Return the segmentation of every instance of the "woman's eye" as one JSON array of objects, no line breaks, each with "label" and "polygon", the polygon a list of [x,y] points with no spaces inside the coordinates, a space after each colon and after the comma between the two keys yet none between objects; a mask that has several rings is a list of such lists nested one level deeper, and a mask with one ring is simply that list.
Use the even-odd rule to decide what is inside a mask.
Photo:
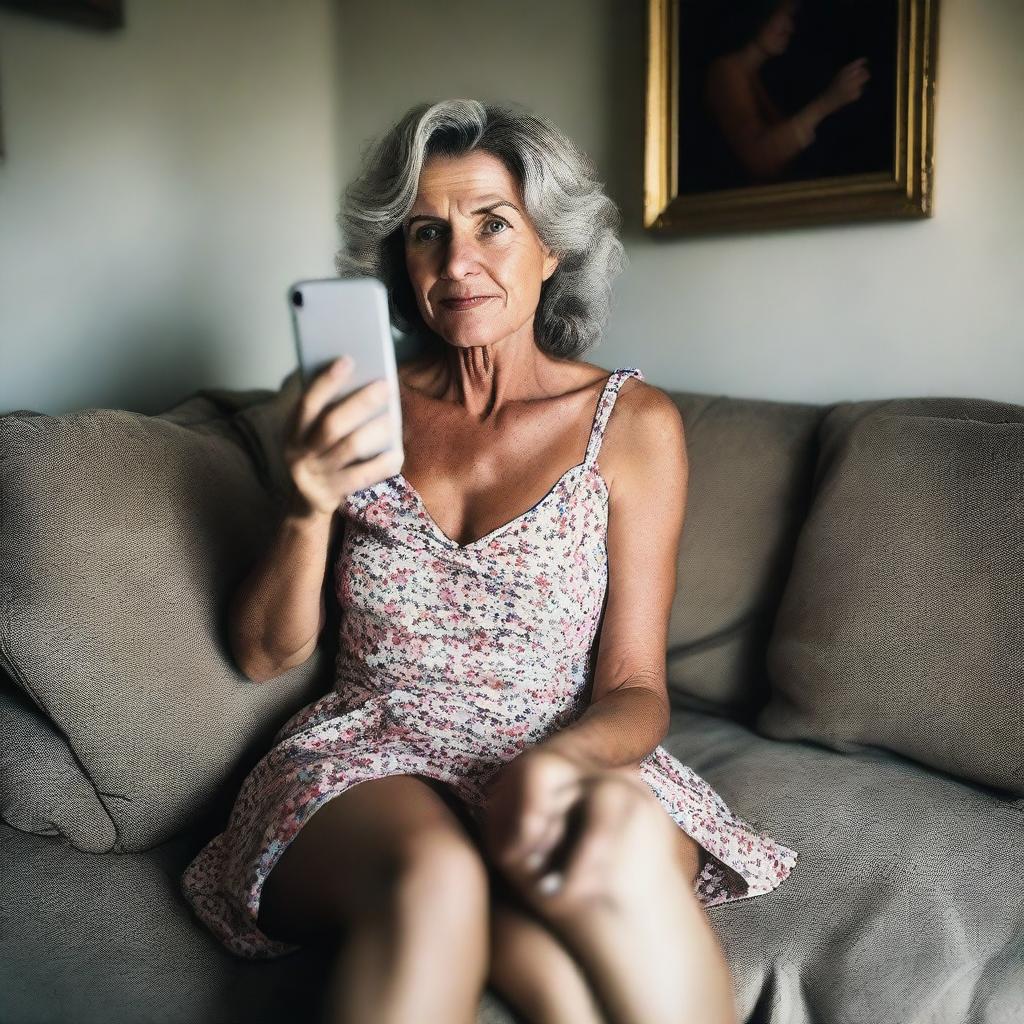
[{"label": "woman's eye", "polygon": [[[427,242],[435,240],[437,235],[426,233],[439,231],[438,225],[428,225],[419,229],[415,234],[416,241]],[[504,229],[509,227],[508,223],[500,219],[493,219],[485,223],[487,227],[492,227],[495,225],[502,229],[497,231],[488,231],[485,233],[492,234],[502,233]]]}]

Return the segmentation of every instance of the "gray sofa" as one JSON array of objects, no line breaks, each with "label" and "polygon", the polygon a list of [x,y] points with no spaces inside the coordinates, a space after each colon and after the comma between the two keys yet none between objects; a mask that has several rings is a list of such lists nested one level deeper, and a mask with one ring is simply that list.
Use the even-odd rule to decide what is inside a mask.
[{"label": "gray sofa", "polygon": [[[667,662],[674,713],[666,748],[709,781],[736,812],[800,854],[794,872],[775,892],[709,909],[732,968],[742,1021],[1005,1024],[1024,1020],[1024,407],[977,399],[925,398],[812,405],[673,392],[684,416],[691,464],[689,495]],[[96,408],[54,418],[20,409],[0,416],[0,666],[0,1020],[6,1024],[241,1024],[314,1018],[329,962],[327,951],[311,947],[277,960],[250,961],[230,956],[191,913],[179,890],[180,874],[199,848],[225,825],[237,788],[287,717],[330,687],[336,621],[311,659],[267,686],[253,686],[235,669],[225,645],[225,598],[269,535],[284,489],[279,433],[300,385],[294,373],[275,391],[201,390],[157,417]],[[517,1017],[488,989],[478,1019],[506,1024]]]}]

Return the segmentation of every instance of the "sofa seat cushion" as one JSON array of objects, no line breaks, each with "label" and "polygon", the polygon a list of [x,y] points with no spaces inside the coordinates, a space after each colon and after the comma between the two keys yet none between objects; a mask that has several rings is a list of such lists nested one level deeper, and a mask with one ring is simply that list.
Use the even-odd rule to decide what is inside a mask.
[{"label": "sofa seat cushion", "polygon": [[708,914],[722,940],[737,983],[741,1020],[781,1022],[856,1021],[889,1024],[924,1021],[934,1024],[1007,1024],[1024,1018],[1024,801],[1007,800],[991,791],[927,769],[910,760],[883,750],[844,755],[805,741],[781,742],[764,738],[733,722],[679,709],[663,746],[709,781],[735,811],[799,852],[798,863],[783,885],[772,893],[709,908]]},{"label": "sofa seat cushion", "polygon": [[[233,956],[195,919],[177,887],[182,870],[209,836],[209,828],[191,830],[146,852],[91,854],[75,849],[65,839],[28,835],[0,823],[0,1020],[7,1024],[163,1024],[279,1024],[284,1021],[319,1020],[320,1003],[330,975],[333,955],[330,948],[313,946],[274,960],[253,961]],[[504,1002],[489,988],[481,1001],[477,1024],[519,1024]]]},{"label": "sofa seat cushion", "polygon": [[[845,1021],[899,1024],[915,1019],[935,1024],[1010,1024],[1024,1013],[1024,807],[883,751],[845,756],[810,743],[766,740],[737,723],[677,709],[665,747],[711,782],[735,810],[796,849],[801,857],[785,884],[769,894],[707,909],[733,971],[741,1021],[775,1024]],[[327,957],[313,947],[273,961],[233,958],[195,919],[180,893],[179,876],[194,855],[225,822],[215,819],[145,853],[93,855],[77,851],[62,839],[28,836],[0,824],[0,1019],[14,1024],[187,1022],[316,1019],[303,1013],[326,983]],[[514,1018],[490,989],[481,1004],[479,1024],[512,1024]]]},{"label": "sofa seat cushion", "polygon": [[920,398],[881,402],[839,403],[823,420],[814,501],[798,541],[791,572],[767,654],[773,697],[756,722],[758,732],[780,739],[811,739],[845,752],[877,745],[955,775],[1024,797],[1024,516],[1024,406],[979,399]]}]

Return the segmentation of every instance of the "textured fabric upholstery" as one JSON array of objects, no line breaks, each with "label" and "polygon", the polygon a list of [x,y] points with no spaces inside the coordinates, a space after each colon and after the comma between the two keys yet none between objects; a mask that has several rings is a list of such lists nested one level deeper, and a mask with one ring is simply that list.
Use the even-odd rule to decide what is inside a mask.
[{"label": "textured fabric upholstery", "polygon": [[913,761],[879,749],[844,755],[810,742],[767,740],[735,722],[683,710],[675,711],[666,748],[708,780],[733,809],[799,852],[799,861],[784,885],[772,893],[708,910],[733,972],[741,1021],[810,1024],[840,1022],[883,1024],[1005,1024],[1024,1019],[1024,803],[1003,798],[992,790],[925,769]]},{"label": "textured fabric upholstery", "polygon": [[[844,755],[810,743],[767,740],[733,721],[676,709],[666,747],[713,783],[736,810],[798,850],[801,858],[785,885],[773,893],[707,910],[732,969],[740,1021],[759,1023],[863,1021],[875,1024],[1012,1024],[1024,1015],[1024,805],[881,751]],[[330,955],[314,946],[275,961],[248,961],[231,956],[195,921],[176,886],[181,870],[224,820],[214,818],[143,854],[84,855],[59,839],[23,835],[0,825],[0,1018],[13,1024],[122,1024],[238,1021],[252,1023],[311,1018],[326,981]],[[490,989],[481,1004],[479,1024],[510,1024],[517,1019]]]},{"label": "textured fabric upholstery", "polygon": [[814,465],[813,438],[824,409],[813,405],[669,392],[680,409],[684,424],[689,462],[687,509],[678,562],[677,591],[670,618],[667,659],[668,681],[672,700],[681,706],[720,713],[750,722],[768,697],[764,668],[765,650],[798,530],[810,499],[810,481]]},{"label": "textured fabric upholstery", "polygon": [[[7,1024],[269,1024],[318,1020],[332,962],[330,947],[312,947],[273,961],[252,961],[232,956],[196,920],[178,890],[179,874],[213,828],[209,823],[141,853],[95,855],[78,851],[65,840],[24,834],[0,823],[0,1020]],[[523,1024],[490,988],[481,1001],[477,1024]]]},{"label": "textured fabric upholstery", "polygon": [[[705,778],[737,813],[799,853],[797,866],[778,891],[707,910],[732,969],[740,1018],[746,1024],[1013,1024],[1024,1019],[1024,800],[993,787],[1000,762],[1021,690],[990,696],[1012,676],[1012,616],[1020,546],[1011,512],[1023,407],[963,399],[925,399],[819,407],[674,393],[687,429],[691,484],[667,658],[674,708],[665,748]],[[247,682],[229,661],[220,615],[230,587],[261,544],[287,478],[278,455],[284,411],[298,391],[295,373],[276,391],[203,390],[157,418],[101,409],[53,419],[24,411],[0,418],[0,663],[14,683],[0,682],[0,858],[0,1020],[7,1024],[217,1024],[315,1018],[330,966],[330,950],[312,947],[276,961],[250,961],[230,955],[192,915],[180,891],[181,872],[206,841],[223,828],[241,781],[284,720],[328,685],[331,648],[265,687]],[[932,619],[888,621],[907,601],[893,589],[892,560],[903,553],[905,570],[934,572],[915,594]],[[851,736],[839,732],[830,688],[846,674],[858,683]],[[478,1024],[522,1024],[490,988],[480,1006]],[[872,675],[905,686],[902,706],[887,698],[868,713]],[[955,698],[919,712],[932,676]],[[888,434],[857,425],[868,413],[888,415]],[[976,657],[941,657],[951,637],[968,645]],[[852,488],[856,511],[840,518],[834,503]],[[760,725],[813,732],[787,738],[759,734]],[[949,522],[958,523],[960,547],[926,547],[950,536]],[[923,650],[899,651],[897,630],[909,633]],[[935,749],[912,746],[916,727]]]},{"label": "textured fabric upholstery", "polygon": [[758,721],[758,730],[776,738],[809,738],[846,752],[876,744],[956,775],[1024,796],[1024,407],[984,400],[935,398],[871,403],[842,403],[823,420],[814,502],[800,537],[769,653],[773,697]]},{"label": "textured fabric upholstery", "polygon": [[97,853],[110,849],[116,839],[115,826],[66,740],[30,700],[5,677],[0,676],[0,818],[22,831],[44,835],[63,835],[79,850]]},{"label": "textured fabric upholstery", "polygon": [[[0,666],[53,723],[68,746],[35,747],[39,762],[17,795],[22,811],[11,811],[10,795],[4,797],[3,818],[31,826],[24,808],[47,806],[50,820],[87,849],[110,840],[110,850],[142,850],[173,835],[223,796],[225,788],[256,762],[283,721],[330,685],[330,636],[306,662],[266,685],[251,684],[234,665],[227,647],[225,613],[229,593],[270,538],[278,513],[283,460],[273,443],[298,392],[294,373],[278,392],[202,393],[155,418],[119,410],[90,409],[58,417],[23,412],[0,417],[0,513],[4,525],[0,544]],[[31,793],[38,781],[69,775],[68,748],[96,793],[96,801],[80,800],[68,789],[65,809],[56,812],[50,783]]]}]

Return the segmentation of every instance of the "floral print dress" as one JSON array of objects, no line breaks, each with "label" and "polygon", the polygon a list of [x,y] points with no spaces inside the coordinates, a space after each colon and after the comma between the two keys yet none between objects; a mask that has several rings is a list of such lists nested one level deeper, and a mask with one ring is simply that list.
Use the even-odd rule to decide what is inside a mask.
[{"label": "floral print dress", "polygon": [[[420,775],[450,785],[475,823],[481,823],[486,782],[505,762],[576,720],[584,711],[608,577],[606,538],[609,492],[596,463],[604,433],[623,380],[644,375],[637,367],[613,370],[600,396],[584,460],[568,470],[530,511],[463,546],[442,532],[401,472],[349,496],[341,510],[346,520],[333,578],[341,619],[334,688],[287,720],[241,786],[226,827],[197,854],[182,876],[182,891],[196,914],[231,952],[247,958],[278,957],[302,947],[267,936],[256,926],[262,885],[284,850],[315,811],[356,783],[398,774]],[[776,889],[795,864],[797,855],[734,814],[709,784],[659,745],[640,764],[638,772],[668,813],[702,848],[702,865],[694,891],[706,907]]]}]

